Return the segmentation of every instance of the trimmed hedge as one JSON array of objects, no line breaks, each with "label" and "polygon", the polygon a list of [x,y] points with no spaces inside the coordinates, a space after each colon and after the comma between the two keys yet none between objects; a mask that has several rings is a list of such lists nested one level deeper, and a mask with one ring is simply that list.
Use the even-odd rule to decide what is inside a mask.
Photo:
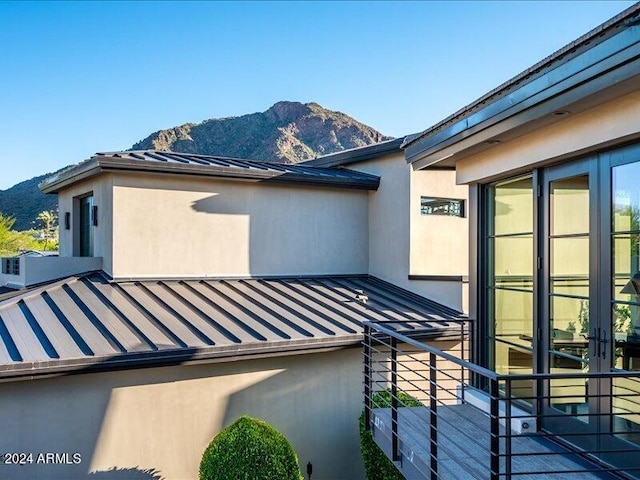
[{"label": "trimmed hedge", "polygon": [[242,416],[234,423],[221,431],[211,442],[204,453],[200,465],[199,476],[200,480],[251,480],[255,479],[268,480],[302,480],[297,456],[290,443],[286,437],[266,422],[246,416]]},{"label": "trimmed hedge", "polygon": [[[359,418],[360,432],[360,449],[368,480],[404,480],[404,476],[400,473],[391,461],[378,446],[375,442],[371,432],[365,428],[365,416],[363,411]],[[387,390],[373,394],[372,401],[373,408],[391,408],[391,392]],[[419,401],[409,395],[402,392],[398,392],[398,400],[403,406],[412,407],[417,407],[422,405]]]}]

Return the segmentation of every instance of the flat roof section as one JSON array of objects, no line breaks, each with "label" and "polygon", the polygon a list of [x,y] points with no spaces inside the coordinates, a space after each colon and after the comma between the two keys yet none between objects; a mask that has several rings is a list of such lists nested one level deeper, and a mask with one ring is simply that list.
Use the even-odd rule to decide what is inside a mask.
[{"label": "flat roof section", "polygon": [[62,189],[78,181],[106,172],[114,171],[159,173],[181,175],[190,175],[252,181],[261,181],[302,185],[373,190],[378,188],[380,179],[376,176],[345,169],[330,168],[239,159],[223,157],[151,150],[145,151],[131,151],[98,153],[89,159],[46,179],[39,187],[45,193],[56,193]]},{"label": "flat roof section", "polygon": [[109,370],[177,364],[193,361],[226,361],[252,355],[266,356],[360,345],[363,337],[363,320],[391,321],[390,327],[423,337],[459,335],[466,317],[459,312],[372,277],[367,276],[248,279],[156,280],[113,282],[101,271],[81,276],[75,276],[33,289],[0,302],[0,381],[29,376]]}]

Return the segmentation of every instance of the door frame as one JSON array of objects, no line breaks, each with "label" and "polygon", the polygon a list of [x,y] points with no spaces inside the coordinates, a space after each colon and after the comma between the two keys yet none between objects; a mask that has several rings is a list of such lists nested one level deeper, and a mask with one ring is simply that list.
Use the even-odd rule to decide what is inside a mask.
[{"label": "door frame", "polygon": [[[537,204],[539,217],[537,242],[539,254],[538,261],[538,314],[534,319],[534,327],[537,332],[537,373],[551,373],[551,286],[552,261],[551,240],[551,213],[552,208],[551,189],[552,182],[587,175],[588,179],[589,217],[589,318],[588,337],[596,337],[594,329],[602,328],[601,322],[599,291],[600,291],[599,266],[601,262],[600,241],[599,174],[597,157],[591,156],[580,160],[540,169]],[[562,417],[549,416],[563,412],[551,406],[551,388],[550,381],[544,381],[538,386],[542,400],[537,410],[541,413],[540,423],[545,429],[559,433],[566,431],[583,434],[569,440],[587,450],[597,449],[598,435],[589,435],[601,431],[601,385],[599,381],[586,382],[585,393],[588,410],[588,423],[584,423],[570,416]],[[601,372],[601,357],[596,354],[601,346],[597,337],[588,341],[588,372]]]}]

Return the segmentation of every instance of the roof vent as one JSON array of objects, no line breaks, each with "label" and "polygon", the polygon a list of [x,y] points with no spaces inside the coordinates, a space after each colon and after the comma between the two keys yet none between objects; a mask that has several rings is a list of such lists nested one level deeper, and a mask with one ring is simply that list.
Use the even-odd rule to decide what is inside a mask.
[{"label": "roof vent", "polygon": [[360,302],[364,304],[366,304],[368,300],[368,296],[364,294],[364,291],[362,290],[356,290],[356,295],[355,299]]}]

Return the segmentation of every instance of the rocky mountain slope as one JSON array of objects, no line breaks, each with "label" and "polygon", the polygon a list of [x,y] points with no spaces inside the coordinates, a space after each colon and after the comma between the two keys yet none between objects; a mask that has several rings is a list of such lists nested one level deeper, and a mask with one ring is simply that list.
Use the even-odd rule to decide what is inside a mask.
[{"label": "rocky mountain slope", "polygon": [[[342,113],[325,109],[316,103],[305,103],[283,101],[277,103],[264,112],[250,114],[234,117],[206,120],[200,123],[190,123],[156,132],[132,146],[131,150],[151,149],[224,156],[284,163],[294,163],[326,154],[379,142],[390,138]],[[33,221],[39,212],[57,208],[57,197],[42,194],[37,185],[49,175],[43,175],[22,182],[4,191],[0,190],[0,213],[16,216],[15,230],[25,230],[33,227]]]},{"label": "rocky mountain slope", "polygon": [[189,123],[184,125],[156,132],[133,146],[132,150],[152,149],[227,156],[249,159],[294,163],[321,155],[379,142],[390,138],[342,113],[328,110],[315,103],[282,102],[277,103],[264,112],[226,118],[206,120],[198,124]]}]

